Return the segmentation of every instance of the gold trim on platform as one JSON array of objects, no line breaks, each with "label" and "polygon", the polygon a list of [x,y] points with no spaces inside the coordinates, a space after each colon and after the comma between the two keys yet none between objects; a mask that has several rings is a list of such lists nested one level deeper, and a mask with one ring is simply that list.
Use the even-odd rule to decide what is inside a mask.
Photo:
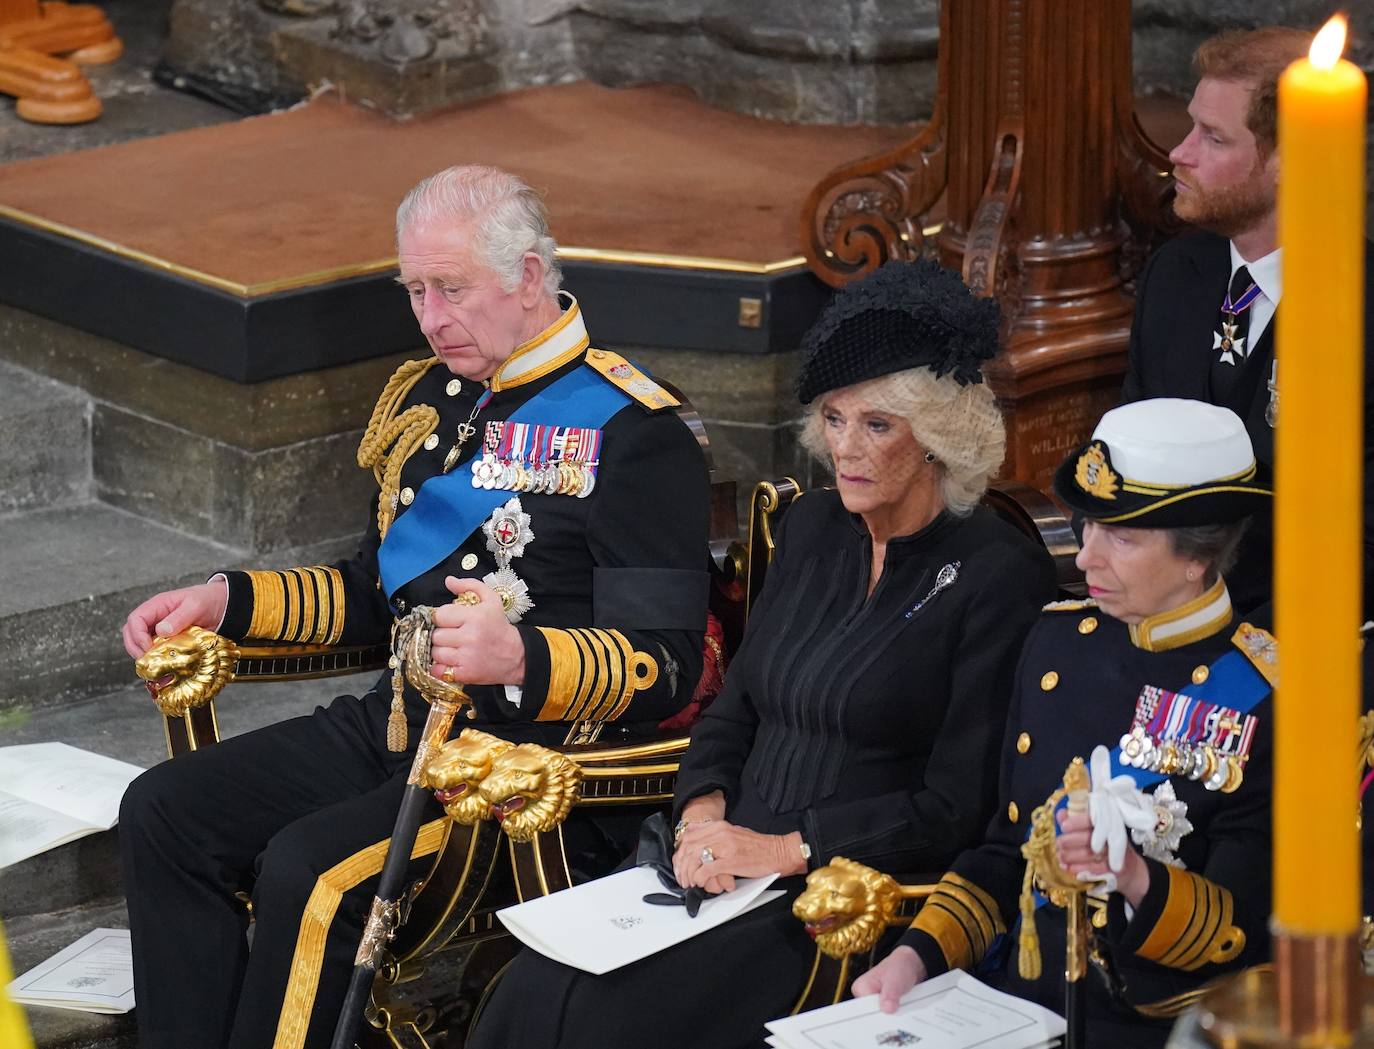
[{"label": "gold trim on platform", "polygon": [[[256,298],[280,292],[397,269],[397,258],[393,256],[344,265],[266,281],[247,284],[231,280],[130,247],[101,236],[0,203],[0,217],[95,248],[117,257],[135,261],[170,274],[246,298]],[[757,262],[719,257],[682,255],[624,250],[564,246],[558,249],[558,257],[565,261],[631,265],[649,268],[666,268],[767,275],[806,268],[805,256],[797,255],[769,262]]]},{"label": "gold trim on platform", "polygon": [[805,256],[799,255],[764,263],[710,256],[691,256],[624,250],[563,246],[558,249],[558,257],[563,260],[585,262],[616,263],[650,267],[709,270],[764,275],[806,268]]}]

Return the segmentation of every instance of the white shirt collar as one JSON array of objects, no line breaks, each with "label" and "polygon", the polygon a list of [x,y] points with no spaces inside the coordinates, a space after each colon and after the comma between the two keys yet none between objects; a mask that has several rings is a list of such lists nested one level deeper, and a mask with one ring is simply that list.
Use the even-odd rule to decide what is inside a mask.
[{"label": "white shirt collar", "polygon": [[1281,248],[1277,248],[1253,262],[1248,262],[1241,257],[1234,243],[1230,241],[1229,246],[1232,277],[1241,266],[1246,266],[1253,282],[1258,285],[1265,297],[1276,305],[1280,300],[1282,287],[1281,272]]},{"label": "white shirt collar", "polygon": [[493,392],[521,385],[547,374],[569,362],[588,347],[589,339],[577,300],[567,292],[559,292],[560,297],[567,300],[568,306],[554,323],[530,340],[516,347],[489,382]]}]

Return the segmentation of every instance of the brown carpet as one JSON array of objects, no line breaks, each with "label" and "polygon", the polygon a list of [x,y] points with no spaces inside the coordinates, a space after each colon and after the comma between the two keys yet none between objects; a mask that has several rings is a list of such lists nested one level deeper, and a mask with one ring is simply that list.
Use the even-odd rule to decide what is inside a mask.
[{"label": "brown carpet", "polygon": [[910,126],[870,128],[789,125],[707,107],[685,89],[660,85],[612,90],[585,82],[524,90],[402,123],[326,96],[293,111],[0,167],[0,205],[236,284],[253,285],[391,258],[394,209],[405,191],[422,176],[457,162],[486,162],[516,171],[545,193],[561,245],[772,263],[799,254],[799,211],[810,189],[830,168],[895,145],[913,135]]}]

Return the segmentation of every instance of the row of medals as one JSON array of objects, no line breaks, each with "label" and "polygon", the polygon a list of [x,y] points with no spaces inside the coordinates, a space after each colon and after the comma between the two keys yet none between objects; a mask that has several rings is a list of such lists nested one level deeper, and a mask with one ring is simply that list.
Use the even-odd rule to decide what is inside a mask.
[{"label": "row of medals", "polygon": [[1170,740],[1160,744],[1141,726],[1136,726],[1120,740],[1121,762],[1128,766],[1169,776],[1183,776],[1190,780],[1201,781],[1206,789],[1230,794],[1238,789],[1243,780],[1244,757],[1223,754],[1210,743],[1192,744]]},{"label": "row of medals", "polygon": [[488,490],[505,490],[531,494],[568,495],[585,498],[590,495],[596,485],[595,464],[566,461],[536,463],[502,460],[488,451],[472,462],[472,487]]}]

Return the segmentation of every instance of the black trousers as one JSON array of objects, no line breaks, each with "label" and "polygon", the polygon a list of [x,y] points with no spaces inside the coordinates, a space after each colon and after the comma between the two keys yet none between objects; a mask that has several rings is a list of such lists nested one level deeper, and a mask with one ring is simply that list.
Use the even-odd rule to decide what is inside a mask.
[{"label": "black trousers", "polygon": [[[136,1009],[141,1049],[296,1049],[329,1045],[414,752],[391,755],[385,748],[386,697],[371,693],[361,698],[343,696],[311,715],[286,721],[159,764],[132,783],[121,805],[119,835],[133,946]],[[431,799],[415,852],[417,874],[440,844],[442,809]],[[418,742],[425,712],[421,704],[408,704],[411,748]],[[247,936],[249,917],[239,892],[250,892],[254,918],[251,951]]]}]

